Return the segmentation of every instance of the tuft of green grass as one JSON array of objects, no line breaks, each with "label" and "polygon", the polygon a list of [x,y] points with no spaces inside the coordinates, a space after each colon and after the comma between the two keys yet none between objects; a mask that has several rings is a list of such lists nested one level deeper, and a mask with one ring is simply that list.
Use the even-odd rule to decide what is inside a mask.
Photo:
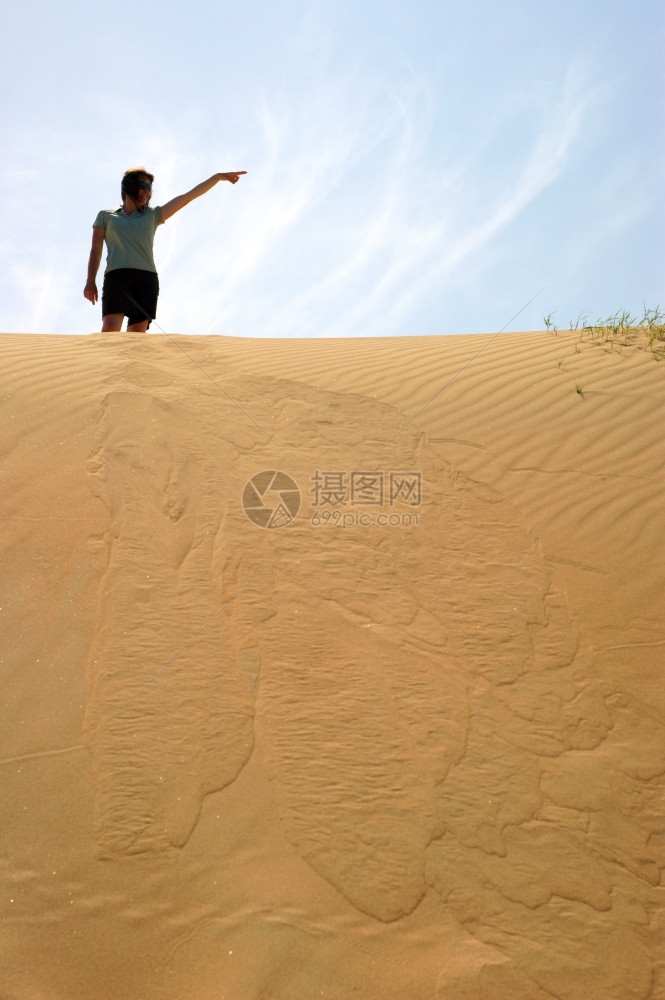
[{"label": "tuft of green grass", "polygon": [[573,320],[570,321],[570,331],[578,330],[581,324],[583,329],[587,327],[586,320],[588,316],[588,312],[580,312],[577,318],[573,324]]},{"label": "tuft of green grass", "polygon": [[580,384],[576,382],[575,385],[575,389],[576,393],[580,395],[583,399],[584,397],[584,391],[581,385]]},{"label": "tuft of green grass", "polygon": [[[620,354],[623,348],[631,346],[650,351],[655,359],[660,360],[665,359],[665,314],[659,307],[649,308],[644,303],[642,316],[632,316],[625,308],[605,318],[598,318],[595,323],[588,323],[588,313],[580,312],[576,320],[570,320],[570,331],[580,330],[580,342],[585,336],[590,337],[591,341],[609,345],[610,352],[617,344]],[[556,333],[557,329],[552,320],[554,313],[550,313],[544,320],[546,328]]]}]

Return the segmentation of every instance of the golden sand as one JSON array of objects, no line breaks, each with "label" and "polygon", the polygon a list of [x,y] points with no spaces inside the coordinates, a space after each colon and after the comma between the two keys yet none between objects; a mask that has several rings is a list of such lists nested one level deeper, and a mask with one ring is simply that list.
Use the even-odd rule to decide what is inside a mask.
[{"label": "golden sand", "polygon": [[111,334],[76,337],[6,335],[0,338],[2,572],[0,576],[2,760],[0,997],[4,1000],[653,1000],[665,997],[663,890],[665,736],[662,673],[665,648],[663,366],[642,350],[585,342],[571,332],[368,340],[273,341]]}]

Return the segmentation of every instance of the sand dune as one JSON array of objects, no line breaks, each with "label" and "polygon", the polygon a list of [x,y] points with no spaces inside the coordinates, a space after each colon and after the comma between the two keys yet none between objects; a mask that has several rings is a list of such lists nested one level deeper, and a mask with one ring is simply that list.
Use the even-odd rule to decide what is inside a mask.
[{"label": "sand dune", "polygon": [[572,332],[347,341],[289,341],[96,334],[89,337],[1,336],[2,571],[0,579],[3,810],[0,990],[2,1000],[352,1000],[654,1000],[665,997],[663,890],[665,736],[661,674],[665,649],[663,367],[647,351],[587,342]]}]

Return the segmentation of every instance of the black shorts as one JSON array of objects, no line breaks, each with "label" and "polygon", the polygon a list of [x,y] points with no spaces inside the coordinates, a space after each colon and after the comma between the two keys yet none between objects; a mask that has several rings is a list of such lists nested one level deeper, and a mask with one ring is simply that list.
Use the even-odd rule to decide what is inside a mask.
[{"label": "black shorts", "polygon": [[123,268],[110,271],[104,277],[102,293],[102,316],[113,314],[127,315],[129,326],[148,319],[148,327],[151,320],[155,318],[159,288],[158,275],[154,272],[132,268]]}]

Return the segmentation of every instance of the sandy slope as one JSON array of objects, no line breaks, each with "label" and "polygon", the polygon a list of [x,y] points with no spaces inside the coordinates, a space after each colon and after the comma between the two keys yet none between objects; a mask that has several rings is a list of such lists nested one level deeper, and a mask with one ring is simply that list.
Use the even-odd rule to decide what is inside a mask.
[{"label": "sandy slope", "polygon": [[[665,736],[661,674],[665,648],[663,366],[639,349],[614,350],[561,333],[344,341],[281,341],[117,335],[0,337],[2,572],[0,576],[3,790],[0,992],[1,1000],[484,1000],[642,1000],[665,997],[663,892]],[[279,528],[260,528],[242,509],[252,495],[260,516],[294,500],[286,479],[252,478],[266,470],[287,473],[302,494],[298,517]]]}]

